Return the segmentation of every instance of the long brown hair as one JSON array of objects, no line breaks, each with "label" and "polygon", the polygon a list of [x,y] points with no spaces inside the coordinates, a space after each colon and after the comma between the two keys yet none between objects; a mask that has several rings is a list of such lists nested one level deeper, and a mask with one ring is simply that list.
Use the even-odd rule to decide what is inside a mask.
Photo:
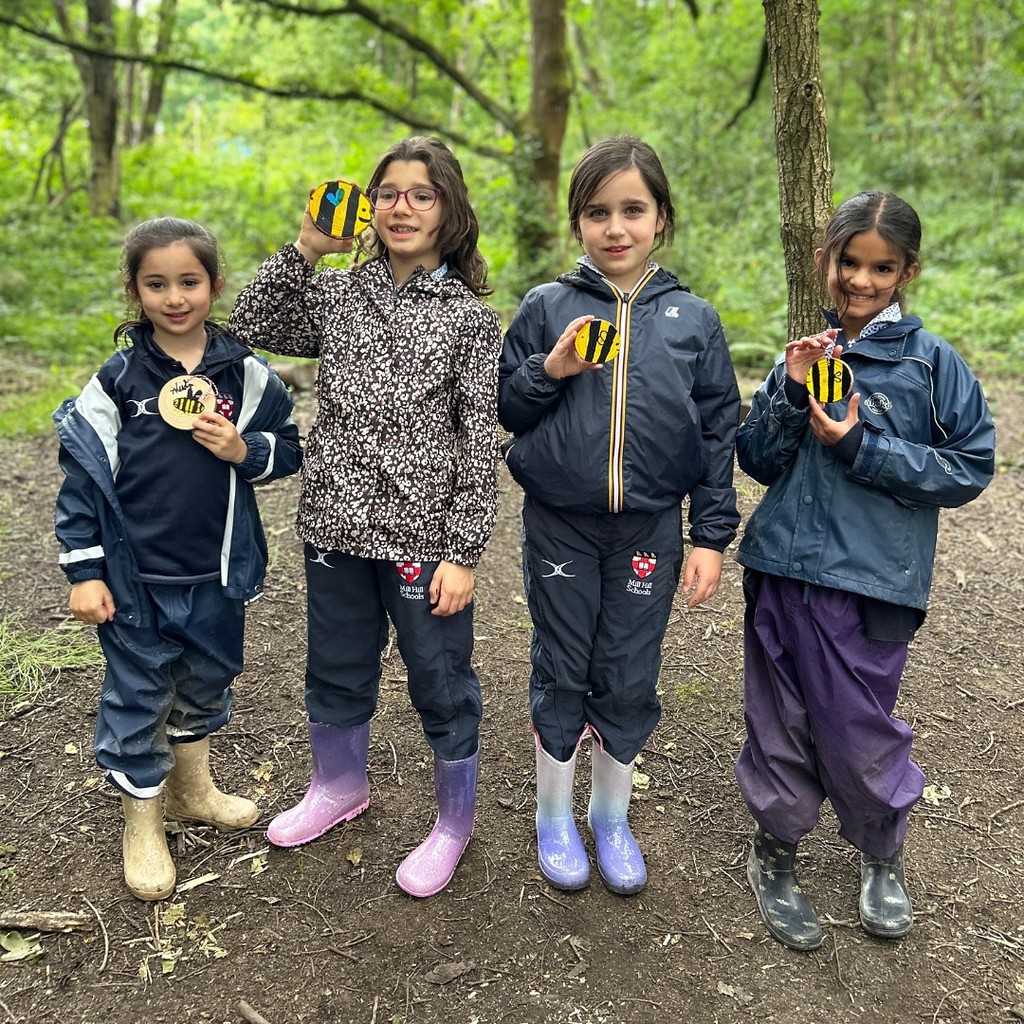
[{"label": "long brown hair", "polygon": [[[436,137],[414,136],[397,142],[381,157],[368,182],[367,191],[377,187],[383,179],[388,167],[395,161],[422,162],[427,168],[431,183],[442,191],[439,200],[443,212],[438,231],[438,245],[441,261],[447,263],[449,271],[459,277],[479,297],[491,294],[492,290],[487,284],[487,265],[478,249],[479,225],[469,200],[467,187],[460,163],[448,147]],[[387,247],[375,232],[367,231],[361,236],[357,258],[377,259],[387,255]]]}]

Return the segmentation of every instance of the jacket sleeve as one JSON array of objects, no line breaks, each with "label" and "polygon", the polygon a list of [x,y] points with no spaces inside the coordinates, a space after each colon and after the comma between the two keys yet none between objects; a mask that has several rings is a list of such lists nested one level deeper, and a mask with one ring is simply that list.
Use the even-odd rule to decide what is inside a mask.
[{"label": "jacket sleeve", "polygon": [[690,538],[693,545],[723,551],[735,538],[740,519],[733,484],[735,441],[740,413],[740,398],[734,370],[718,315],[709,308],[706,314],[708,343],[701,358],[691,396],[700,413],[705,465],[702,479],[689,495]]},{"label": "jacket sleeve", "polygon": [[493,529],[497,510],[497,389],[498,357],[501,344],[500,324],[494,312],[480,302],[474,302],[475,310],[461,326],[458,365],[453,394],[455,416],[457,424],[452,502],[446,521],[442,550],[444,560],[471,567],[477,565]]},{"label": "jacket sleeve", "polygon": [[499,366],[499,383],[498,414],[501,425],[514,434],[522,434],[538,422],[548,408],[561,399],[566,381],[551,378],[542,367],[550,348],[545,341],[545,321],[543,305],[537,293],[532,292],[527,295],[513,319],[504,339]]},{"label": "jacket sleeve", "polygon": [[750,410],[736,435],[737,462],[742,470],[760,484],[767,486],[783,473],[796,456],[809,427],[810,407],[799,408],[793,405],[786,396],[785,383],[786,376],[784,356],[780,356],[768,377],[754,396]]},{"label": "jacket sleeve", "polygon": [[847,471],[852,480],[886,491],[907,506],[957,507],[968,503],[982,492],[994,474],[995,448],[995,428],[980,383],[955,350],[944,342],[936,351],[935,364],[932,369],[932,398],[931,445],[920,444],[881,432],[867,423],[853,464]]},{"label": "jacket sleeve", "polygon": [[326,271],[318,275],[294,245],[289,244],[268,258],[260,267],[255,278],[239,293],[229,318],[228,329],[240,340],[249,346],[280,354],[314,358],[319,355],[322,337],[322,322],[321,311],[325,305],[324,290],[337,272]]},{"label": "jacket sleeve", "polygon": [[[71,584],[92,579],[103,579],[105,575],[106,557],[103,543],[100,511],[96,503],[103,500],[100,489],[83,464],[61,443],[58,453],[58,461],[64,476],[57,495],[54,518],[55,532],[59,545],[59,565]],[[116,408],[94,375],[83,393],[91,404],[101,410],[101,422],[109,421],[113,426],[118,420]],[[60,421],[74,421],[77,433],[95,433],[94,428],[76,409],[77,398],[66,400],[53,416]],[[97,449],[101,443],[97,436]]]},{"label": "jacket sleeve", "polygon": [[258,404],[251,416],[247,416],[241,432],[248,449],[246,457],[236,469],[250,483],[261,483],[291,475],[300,468],[302,456],[298,427],[292,418],[293,400],[285,385],[263,360],[256,356],[247,357],[245,371],[245,396],[255,391],[259,396]]}]

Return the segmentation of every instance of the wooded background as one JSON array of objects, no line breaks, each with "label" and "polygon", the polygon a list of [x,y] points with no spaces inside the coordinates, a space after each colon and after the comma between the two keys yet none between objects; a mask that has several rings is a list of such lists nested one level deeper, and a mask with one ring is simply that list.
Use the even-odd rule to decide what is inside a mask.
[{"label": "wooded background", "polygon": [[736,364],[761,374],[795,327],[816,327],[817,296],[806,281],[811,252],[831,206],[864,187],[896,190],[917,209],[925,226],[922,273],[909,305],[978,367],[1017,373],[1024,353],[1021,249],[1024,221],[1024,0],[915,1],[701,0],[398,0],[376,7],[357,0],[225,0],[0,0],[0,237],[0,325],[5,373],[14,358],[32,378],[32,398],[0,388],[0,429],[23,429],[102,356],[124,308],[116,267],[121,237],[133,222],[164,213],[197,219],[219,235],[228,260],[228,288],[216,313],[226,317],[232,297],[268,253],[295,238],[308,189],[333,176],[365,182],[380,153],[398,137],[421,132],[445,138],[462,161],[478,213],[498,311],[507,318],[528,286],[570,268],[579,251],[568,233],[564,193],[571,167],[589,144],[610,134],[636,133],[658,149],[672,182],[679,223],[675,246],[656,258],[720,311]]}]

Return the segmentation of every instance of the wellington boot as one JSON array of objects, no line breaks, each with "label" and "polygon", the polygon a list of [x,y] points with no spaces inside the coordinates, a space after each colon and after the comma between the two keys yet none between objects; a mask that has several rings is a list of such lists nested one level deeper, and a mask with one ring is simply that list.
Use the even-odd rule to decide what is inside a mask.
[{"label": "wellington boot", "polygon": [[448,762],[435,756],[434,785],[439,817],[428,837],[403,860],[396,874],[397,885],[408,894],[422,898],[432,896],[444,889],[451,880],[472,835],[476,795],[479,751],[469,758]]},{"label": "wellington boot", "polygon": [[342,727],[324,723],[308,722],[312,761],[312,776],[307,791],[299,803],[276,816],[271,822],[267,832],[268,841],[279,847],[293,847],[310,842],[340,823],[351,820],[368,808],[370,803],[370,788],[367,772],[370,726],[369,722],[350,727]]},{"label": "wellington boot", "polygon": [[903,865],[903,850],[901,846],[890,858],[876,858],[862,852],[861,860],[861,891],[859,905],[859,912],[862,925],[865,931],[875,936],[886,938],[898,938],[908,934],[913,922],[913,913]]},{"label": "wellington boot", "polygon": [[538,740],[536,750],[537,809],[536,818],[539,868],[544,877],[556,888],[569,891],[584,888],[588,883],[590,871],[589,860],[573,816],[572,807],[572,795],[577,757],[577,749],[568,762],[559,762],[545,751]]},{"label": "wellington boot", "polygon": [[800,886],[795,869],[797,844],[784,842],[757,827],[747,865],[747,876],[755,896],[761,917],[768,930],[776,940],[794,950],[808,951],[818,948],[823,940],[823,933],[815,911]]},{"label": "wellington boot", "polygon": [[602,880],[608,889],[618,894],[627,895],[638,892],[646,886],[647,872],[643,856],[628,824],[627,817],[633,782],[633,762],[624,764],[617,761],[604,751],[602,746],[595,744],[592,749],[592,792],[588,810],[588,823],[594,840],[597,863]]},{"label": "wellington boot", "polygon": [[247,828],[259,818],[259,807],[248,799],[222,793],[213,783],[209,768],[210,741],[208,736],[196,741],[173,745],[175,764],[166,780],[165,791],[165,807],[168,818],[211,825],[222,831],[230,831]]},{"label": "wellington boot", "polygon": [[176,879],[175,869],[167,844],[160,797],[138,799],[121,794],[125,825],[123,836],[123,866],[125,881],[131,894],[141,900],[151,901],[164,899],[173,892]]}]

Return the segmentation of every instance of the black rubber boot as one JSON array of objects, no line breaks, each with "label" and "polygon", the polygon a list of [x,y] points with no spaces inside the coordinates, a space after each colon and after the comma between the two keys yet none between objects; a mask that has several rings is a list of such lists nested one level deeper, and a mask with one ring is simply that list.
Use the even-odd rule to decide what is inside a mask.
[{"label": "black rubber boot", "polygon": [[863,852],[861,856],[861,889],[859,910],[862,926],[867,933],[884,938],[898,938],[908,934],[913,922],[913,914],[903,866],[903,850],[901,846],[889,859],[876,858]]},{"label": "black rubber boot", "polygon": [[800,887],[795,868],[797,844],[784,842],[758,827],[755,832],[752,848],[747,862],[747,876],[755,896],[760,914],[768,930],[777,941],[794,950],[809,951],[818,948],[823,940],[823,933],[812,905]]}]

